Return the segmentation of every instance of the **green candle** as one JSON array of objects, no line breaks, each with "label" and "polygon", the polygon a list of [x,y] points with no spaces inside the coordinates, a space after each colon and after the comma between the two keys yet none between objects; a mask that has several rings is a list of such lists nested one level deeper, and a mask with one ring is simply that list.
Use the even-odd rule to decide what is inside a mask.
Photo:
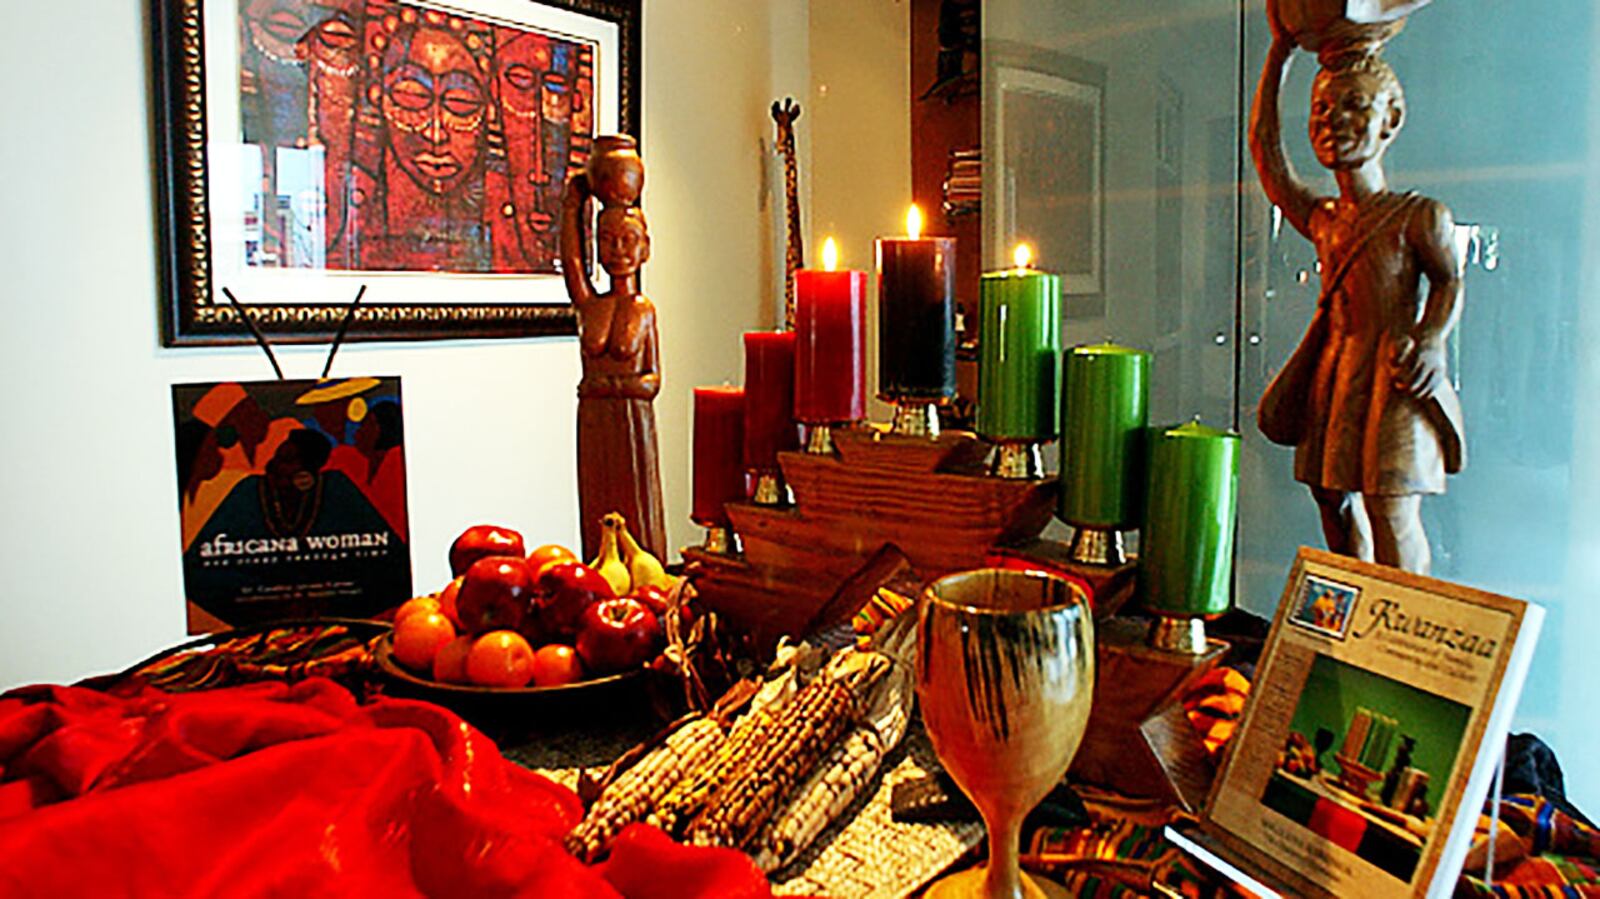
[{"label": "green candle", "polygon": [[1124,530],[1137,527],[1142,517],[1145,480],[1145,430],[1148,425],[1148,352],[1107,344],[1075,347],[1066,354],[1063,373],[1060,518],[1072,526]]},{"label": "green candle", "polygon": [[1177,616],[1211,617],[1224,613],[1229,605],[1237,495],[1239,434],[1209,428],[1196,421],[1153,434],[1150,447],[1147,509],[1141,540],[1140,568],[1146,608],[1155,613]]},{"label": "green candle", "polygon": [[1022,266],[984,274],[981,281],[981,314],[979,384],[976,426],[979,433],[991,440],[1040,442],[1054,439],[1059,431],[1060,356],[1060,284],[1058,276]]}]

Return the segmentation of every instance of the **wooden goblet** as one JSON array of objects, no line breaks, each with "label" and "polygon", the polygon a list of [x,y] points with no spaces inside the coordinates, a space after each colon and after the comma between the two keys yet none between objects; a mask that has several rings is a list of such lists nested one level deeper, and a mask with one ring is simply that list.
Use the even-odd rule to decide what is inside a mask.
[{"label": "wooden goblet", "polygon": [[983,815],[990,838],[986,866],[941,879],[926,893],[932,899],[975,897],[1002,899],[1067,896],[1061,887],[1023,875],[1018,859],[1022,820],[1065,774],[1085,732],[1094,690],[1094,625],[1088,599],[1070,582],[1041,572],[983,569],[941,577],[925,590],[918,611],[917,694],[926,728],[942,764]]}]

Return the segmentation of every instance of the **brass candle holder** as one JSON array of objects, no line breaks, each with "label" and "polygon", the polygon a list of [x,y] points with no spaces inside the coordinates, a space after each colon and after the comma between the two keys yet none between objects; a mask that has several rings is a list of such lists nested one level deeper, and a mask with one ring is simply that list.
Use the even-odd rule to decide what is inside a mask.
[{"label": "brass candle holder", "polygon": [[894,435],[932,439],[938,439],[941,430],[938,408],[939,403],[925,398],[905,397],[889,397],[895,408],[891,422],[890,434]]},{"label": "brass candle holder", "polygon": [[1152,648],[1181,655],[1199,656],[1208,652],[1208,638],[1204,618],[1161,615],[1152,623],[1149,634],[1149,644]]},{"label": "brass candle holder", "polygon": [[739,555],[742,551],[737,533],[728,525],[724,523],[701,523],[706,529],[705,539],[699,548],[705,552],[721,555]]},{"label": "brass candle holder", "polygon": [[853,422],[818,422],[814,423],[806,423],[807,431],[807,441],[803,452],[814,455],[835,455],[837,451],[833,437],[835,429],[842,430],[850,426]]},{"label": "brass candle holder", "polygon": [[997,442],[994,457],[989,470],[991,475],[996,477],[1017,480],[1042,479],[1044,475],[1040,442],[1025,440],[1006,440]]},{"label": "brass candle holder", "polygon": [[1069,556],[1072,561],[1082,564],[1109,567],[1121,566],[1127,562],[1123,533],[1120,529],[1080,525],[1075,527],[1069,547]]},{"label": "brass candle holder", "polygon": [[784,480],[781,470],[768,470],[766,471],[757,471],[755,486],[751,499],[754,504],[765,506],[780,506],[792,504],[788,487]]}]

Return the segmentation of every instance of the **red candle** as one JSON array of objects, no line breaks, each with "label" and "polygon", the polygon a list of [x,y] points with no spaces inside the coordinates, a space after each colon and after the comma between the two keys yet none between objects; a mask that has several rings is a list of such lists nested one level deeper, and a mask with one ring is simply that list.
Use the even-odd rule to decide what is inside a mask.
[{"label": "red candle", "polygon": [[749,332],[744,334],[745,362],[745,427],[744,460],[746,468],[758,471],[775,471],[779,469],[777,452],[799,449],[799,436],[794,414],[794,390],[796,334],[791,331]]},{"label": "red candle", "polygon": [[797,272],[795,384],[795,419],[814,424],[858,421],[865,418],[865,371],[864,338],[866,273],[853,270],[836,271],[825,261],[825,270],[804,269]]},{"label": "red candle", "polygon": [[745,500],[745,472],[743,464],[745,413],[745,390],[739,387],[719,386],[694,388],[693,495],[691,519],[704,526],[725,526],[729,523],[725,503]]}]

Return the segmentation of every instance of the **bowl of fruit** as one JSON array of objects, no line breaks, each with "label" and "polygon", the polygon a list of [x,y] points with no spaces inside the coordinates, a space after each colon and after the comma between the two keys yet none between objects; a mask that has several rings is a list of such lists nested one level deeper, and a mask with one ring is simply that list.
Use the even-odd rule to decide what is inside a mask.
[{"label": "bowl of fruit", "polygon": [[585,565],[569,549],[549,544],[525,553],[523,537],[512,529],[484,524],[467,529],[450,547],[451,580],[439,593],[410,599],[396,610],[393,629],[376,642],[373,657],[391,695],[425,699],[451,708],[478,725],[500,729],[572,721],[590,721],[599,716],[635,713],[648,702],[639,682],[665,649],[664,618],[690,615],[674,578],[630,536],[621,515],[607,515],[599,558]]}]

